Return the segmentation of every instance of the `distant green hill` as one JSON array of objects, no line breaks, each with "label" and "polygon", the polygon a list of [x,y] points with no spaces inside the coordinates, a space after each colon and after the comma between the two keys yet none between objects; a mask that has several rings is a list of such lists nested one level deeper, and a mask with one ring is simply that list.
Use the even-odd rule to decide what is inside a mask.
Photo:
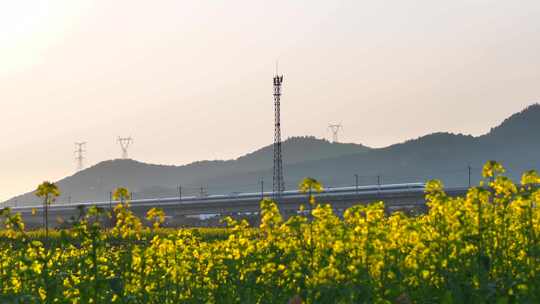
[{"label": "distant green hill", "polygon": [[379,174],[383,176],[383,181],[391,183],[414,181],[423,181],[433,178],[441,179],[449,186],[466,186],[468,182],[468,164],[472,167],[472,182],[478,182],[480,178],[480,169],[487,160],[496,160],[502,162],[507,169],[508,175],[517,181],[523,171],[531,169],[540,169],[540,139],[537,134],[540,134],[540,105],[535,104],[522,111],[513,115],[484,135],[477,137],[467,135],[444,133],[435,133],[384,148],[380,149],[373,149],[363,154],[343,156],[332,159],[293,165],[288,168],[288,179],[295,180],[307,175],[319,177],[329,185],[353,184],[353,174],[360,174],[362,183],[375,183]]},{"label": "distant green hill", "polygon": [[[478,182],[481,165],[488,160],[494,159],[502,162],[508,169],[508,175],[517,180],[521,171],[540,168],[540,138],[540,105],[535,104],[513,115],[484,135],[476,137],[468,135],[445,133],[435,133],[380,149],[373,149],[362,145],[334,143],[312,137],[296,137],[286,140],[283,144],[284,165],[286,188],[296,188],[298,181],[307,176],[317,177],[327,186],[354,185],[354,175],[358,173],[360,184],[376,184],[379,175],[383,183],[393,183],[423,181],[433,178],[439,178],[449,186],[464,186],[468,184],[468,165],[472,167],[472,182]],[[63,193],[61,200],[67,201],[70,196],[72,201],[107,200],[111,189],[118,186],[125,186],[134,191],[135,198],[177,196],[177,185],[182,185],[184,195],[196,195],[201,191],[213,194],[240,191],[260,191],[260,179],[264,180],[266,190],[271,190],[273,146],[269,145],[233,160],[202,161],[183,166],[171,166],[147,164],[131,160],[115,160],[105,161],[57,182]],[[15,198],[20,202],[36,202],[35,198],[31,192]]]},{"label": "distant green hill", "polygon": [[[284,164],[290,164],[308,161],[325,159],[360,153],[368,151],[372,149],[359,144],[345,143],[331,143],[326,140],[320,139],[310,136],[304,137],[293,137],[286,140],[283,144],[283,160]],[[258,150],[241,157],[235,160],[235,164],[240,170],[247,171],[253,171],[256,169],[265,169],[273,167],[273,145],[268,145]]]}]

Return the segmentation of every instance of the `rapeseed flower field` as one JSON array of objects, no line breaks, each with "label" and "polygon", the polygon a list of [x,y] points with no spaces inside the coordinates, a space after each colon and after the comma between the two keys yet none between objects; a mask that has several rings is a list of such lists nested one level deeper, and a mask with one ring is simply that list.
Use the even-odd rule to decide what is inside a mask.
[{"label": "rapeseed flower field", "polygon": [[[267,198],[261,202],[259,227],[250,227],[248,223],[227,218],[227,236],[208,239],[190,229],[161,229],[165,214],[159,209],[151,209],[145,218],[153,224],[148,228],[130,211],[128,190],[120,188],[115,194],[121,202],[112,213],[92,207],[73,228],[48,232],[46,237],[36,237],[36,232],[26,232],[21,216],[6,208],[1,213],[4,226],[0,248],[0,303],[317,303],[540,303],[540,211],[536,205],[540,200],[540,177],[533,171],[524,173],[520,182],[516,184],[504,176],[504,168],[496,162],[488,162],[483,169],[484,179],[479,186],[470,188],[465,197],[451,197],[445,194],[441,181],[431,181],[425,186],[428,212],[412,217],[398,211],[388,215],[382,202],[351,207],[341,216],[335,215],[331,203],[317,202],[312,198],[306,208],[310,215],[296,215],[284,220],[277,204]],[[319,191],[323,187],[313,179],[305,179],[299,187],[307,193]],[[105,230],[111,220],[115,223],[113,228]]]}]

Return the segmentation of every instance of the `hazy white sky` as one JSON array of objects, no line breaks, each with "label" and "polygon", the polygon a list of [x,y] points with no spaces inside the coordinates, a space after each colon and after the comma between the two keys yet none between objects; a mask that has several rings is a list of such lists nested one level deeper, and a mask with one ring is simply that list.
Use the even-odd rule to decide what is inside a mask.
[{"label": "hazy white sky", "polygon": [[132,158],[150,163],[183,164],[196,160],[233,158],[272,142],[273,126],[272,78],[276,58],[284,75],[282,114],[284,137],[299,135],[329,136],[328,122],[343,122],[342,140],[380,147],[435,131],[459,132],[477,135],[484,133],[509,115],[540,99],[540,1],[457,0],[453,1],[313,1],[159,1],[21,0],[0,2],[0,103],[2,111],[0,137],[0,200],[30,189],[45,179],[55,180],[75,172],[74,141],[88,141],[86,165],[121,156],[115,137],[132,135],[136,141],[129,152]]}]

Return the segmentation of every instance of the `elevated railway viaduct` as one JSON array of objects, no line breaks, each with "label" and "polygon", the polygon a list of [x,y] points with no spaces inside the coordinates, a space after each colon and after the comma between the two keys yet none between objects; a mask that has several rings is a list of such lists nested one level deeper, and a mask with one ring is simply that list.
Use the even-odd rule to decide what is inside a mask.
[{"label": "elevated railway viaduct", "polygon": [[[163,209],[167,216],[165,226],[211,226],[218,225],[220,219],[226,216],[231,216],[237,218],[257,218],[260,207],[261,196],[257,197],[230,197],[211,199],[195,199],[161,198],[142,200],[135,200],[131,202],[131,210],[142,219],[148,210],[154,207]],[[383,201],[388,213],[398,210],[425,210],[425,192],[421,189],[412,189],[410,190],[378,191],[339,193],[328,193],[314,194],[317,203],[329,203],[338,215],[345,210],[354,205]],[[49,224],[57,226],[79,216],[82,209],[95,205],[107,211],[119,202],[101,202],[93,203],[63,205],[54,205],[49,208]],[[281,213],[286,217],[297,213],[302,204],[309,210],[308,195],[303,194],[297,195],[282,196],[278,204]],[[36,207],[32,215],[32,207],[19,207],[13,208],[13,212],[20,212],[27,226],[31,228],[42,226],[43,211],[41,207]],[[451,188],[446,190],[449,195],[454,196],[466,195],[467,188]]]}]

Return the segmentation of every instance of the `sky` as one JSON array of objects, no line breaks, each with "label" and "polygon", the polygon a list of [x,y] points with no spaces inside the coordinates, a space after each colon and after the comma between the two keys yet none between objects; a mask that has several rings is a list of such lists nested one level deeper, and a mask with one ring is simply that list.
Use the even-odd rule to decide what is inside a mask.
[{"label": "sky", "polygon": [[118,136],[132,136],[134,140],[128,156],[143,162],[180,165],[203,159],[228,159],[237,157],[271,143],[273,139],[273,114],[272,79],[279,61],[279,73],[284,75],[282,103],[282,138],[306,135],[329,138],[328,123],[342,123],[340,141],[360,143],[373,147],[382,147],[437,131],[481,135],[510,115],[540,100],[540,1],[457,0],[453,1],[414,0],[404,1],[316,1],[196,0],[190,1],[22,0],[0,2],[0,105],[2,110],[0,136],[0,200],[31,190],[43,180],[56,180],[74,173],[76,169],[74,142],[86,141],[85,166],[121,156],[121,150],[116,140]]}]

